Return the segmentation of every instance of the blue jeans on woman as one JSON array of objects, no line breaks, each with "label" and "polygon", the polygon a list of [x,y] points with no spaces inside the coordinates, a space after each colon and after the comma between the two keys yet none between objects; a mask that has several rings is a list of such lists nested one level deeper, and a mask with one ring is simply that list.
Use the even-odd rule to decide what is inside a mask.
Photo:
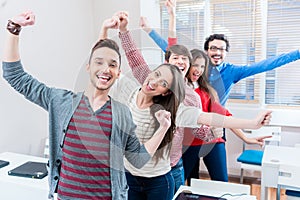
[{"label": "blue jeans on woman", "polygon": [[155,177],[149,177],[151,178],[146,177],[134,176],[131,173],[127,172],[126,173],[127,182],[129,186],[128,196],[128,200],[154,200],[159,199],[168,200],[172,200],[172,199],[174,195],[174,190],[175,186],[174,184],[174,180],[171,173],[169,171],[167,174]]},{"label": "blue jeans on woman", "polygon": [[177,164],[173,167],[172,166],[171,172],[174,179],[175,185],[175,189],[174,194],[176,193],[180,186],[185,184],[184,171],[183,162],[181,157]]},{"label": "blue jeans on woman", "polygon": [[228,182],[227,164],[226,159],[226,152],[225,143],[214,143],[210,144],[206,144],[198,146],[192,146],[186,147],[182,157],[186,181],[187,180],[189,186],[190,184],[190,179],[193,178],[199,179],[199,163],[200,157],[202,157],[205,165],[209,173],[211,180],[221,181]]}]

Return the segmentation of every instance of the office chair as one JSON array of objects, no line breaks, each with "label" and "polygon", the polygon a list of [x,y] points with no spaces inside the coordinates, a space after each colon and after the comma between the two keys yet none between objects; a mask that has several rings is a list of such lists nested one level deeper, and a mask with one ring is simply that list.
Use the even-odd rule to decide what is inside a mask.
[{"label": "office chair", "polygon": [[[261,171],[262,160],[263,154],[263,149],[253,149],[253,145],[247,145],[244,141],[243,146],[242,153],[238,156],[237,161],[241,163],[240,183],[242,184],[243,182],[244,174],[244,170]],[[265,145],[273,145],[275,144],[279,146],[281,139],[281,127],[275,126],[264,126],[259,129],[255,130],[244,130],[247,137],[273,136],[270,138],[264,139]],[[252,149],[251,149],[247,146],[252,146]]]}]

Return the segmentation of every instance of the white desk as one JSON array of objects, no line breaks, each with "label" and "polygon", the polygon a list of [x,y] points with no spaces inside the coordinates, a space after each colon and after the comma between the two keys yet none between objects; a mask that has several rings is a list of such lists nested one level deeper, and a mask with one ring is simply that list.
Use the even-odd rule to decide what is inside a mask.
[{"label": "white desk", "polygon": [[7,152],[3,152],[5,153],[0,153],[0,159],[8,161],[11,163],[9,165],[2,168],[0,168],[0,199],[11,200],[46,200],[48,196],[48,175],[42,179],[35,179],[12,176],[8,176],[8,171],[28,161],[47,162],[47,159],[43,158]]},{"label": "white desk", "polygon": [[268,187],[277,188],[278,178],[279,169],[280,163],[283,163],[287,165],[291,164],[292,165],[300,166],[300,161],[299,156],[300,152],[300,148],[290,147],[278,146],[266,145],[265,148],[263,157],[262,161],[261,188],[261,200],[267,200],[268,198]]},{"label": "white desk", "polygon": [[[191,192],[195,194],[200,194],[204,195],[220,197],[221,196],[225,193],[224,192],[220,190],[217,189],[219,188],[215,188],[215,190],[203,191],[201,191],[201,193],[196,189],[198,188],[192,188],[194,187],[182,185],[178,190],[175,195],[174,194],[173,200],[175,200],[178,195],[183,191],[186,190]],[[233,196],[231,196],[227,195],[223,197],[229,200],[255,200],[257,199],[256,196],[251,195]]]}]

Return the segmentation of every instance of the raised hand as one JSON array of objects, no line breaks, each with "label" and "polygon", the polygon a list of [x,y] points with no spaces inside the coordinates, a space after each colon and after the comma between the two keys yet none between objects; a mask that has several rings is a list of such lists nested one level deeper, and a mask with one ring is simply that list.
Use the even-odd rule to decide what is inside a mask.
[{"label": "raised hand", "polygon": [[113,16],[110,18],[105,20],[102,25],[104,27],[102,28],[111,29],[118,29],[120,24],[120,21],[118,17],[117,16]]},{"label": "raised hand", "polygon": [[159,123],[161,127],[168,128],[170,127],[171,123],[171,113],[165,110],[160,110],[156,112],[155,111],[155,116]]},{"label": "raised hand", "polygon": [[32,11],[27,11],[20,14],[9,20],[6,27],[7,31],[7,39],[5,43],[4,49],[3,56],[2,60],[6,62],[13,62],[18,61],[20,60],[19,47],[19,35],[22,28],[23,27],[27,26],[32,25],[35,23],[35,16]]},{"label": "raised hand", "polygon": [[116,15],[113,16],[117,16],[119,18],[120,22],[119,28],[120,32],[126,32],[127,30],[127,26],[129,22],[128,13],[129,12],[124,11],[120,11],[114,14]]},{"label": "raised hand", "polygon": [[146,17],[142,16],[140,18],[140,26],[144,31],[148,33],[151,32],[152,29],[149,25],[148,19]]},{"label": "raised hand", "polygon": [[168,10],[169,15],[175,15],[176,7],[176,0],[166,0],[165,5],[167,8],[167,12]]},{"label": "raised hand", "polygon": [[35,23],[35,16],[33,12],[31,11],[26,11],[16,16],[12,19],[13,22],[21,26],[25,26],[32,25]]},{"label": "raised hand", "polygon": [[176,32],[176,0],[166,0],[165,5],[167,8],[169,16],[169,24],[168,37],[171,38],[175,38],[177,37]]},{"label": "raised hand", "polygon": [[118,29],[120,24],[120,21],[117,15],[116,17],[115,15],[110,18],[103,21],[99,37],[99,39],[104,39],[108,38],[108,29]]}]

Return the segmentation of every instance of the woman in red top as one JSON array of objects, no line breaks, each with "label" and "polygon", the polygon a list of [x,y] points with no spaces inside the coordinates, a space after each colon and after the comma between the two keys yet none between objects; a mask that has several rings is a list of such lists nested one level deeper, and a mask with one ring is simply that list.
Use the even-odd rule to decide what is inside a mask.
[{"label": "woman in red top", "polygon": [[[224,138],[218,138],[210,142],[206,142],[200,139],[194,138],[193,134],[186,131],[183,142],[183,152],[184,152],[182,157],[185,174],[185,178],[190,186],[190,178],[199,178],[199,163],[200,157],[203,157],[204,164],[206,165],[207,169],[212,180],[215,180],[215,177],[219,177],[218,174],[223,173],[227,173],[226,152],[222,156],[218,153],[214,153],[214,149],[219,148],[224,148],[225,142]],[[213,87],[209,85],[208,78],[208,65],[209,61],[207,55],[202,51],[198,49],[192,49],[191,52],[193,58],[192,65],[186,75],[190,84],[195,88],[195,91],[201,96],[202,110],[205,112],[213,112],[229,116],[232,114],[219,103],[218,96]],[[244,134],[241,129],[232,129],[230,130],[239,137],[245,142],[249,144],[255,144],[262,145],[263,141],[266,137],[251,138],[247,138]]]}]

